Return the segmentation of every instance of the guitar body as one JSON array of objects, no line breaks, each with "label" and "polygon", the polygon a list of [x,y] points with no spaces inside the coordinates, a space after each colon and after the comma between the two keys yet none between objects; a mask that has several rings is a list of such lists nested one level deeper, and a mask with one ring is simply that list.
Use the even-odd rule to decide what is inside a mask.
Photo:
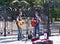
[{"label": "guitar body", "polygon": [[25,24],[24,20],[21,20],[17,22],[17,26],[21,28],[23,28],[24,24]]},{"label": "guitar body", "polygon": [[31,22],[31,26],[34,27],[37,25],[38,21],[39,20],[32,20]]}]

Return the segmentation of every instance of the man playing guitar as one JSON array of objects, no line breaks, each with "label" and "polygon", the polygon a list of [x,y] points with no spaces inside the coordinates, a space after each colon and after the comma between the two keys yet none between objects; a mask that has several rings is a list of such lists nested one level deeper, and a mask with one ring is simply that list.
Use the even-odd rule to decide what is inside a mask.
[{"label": "man playing guitar", "polygon": [[22,33],[22,25],[24,24],[24,20],[23,22],[21,15],[22,17],[22,11],[20,11],[20,13],[18,15],[17,20],[16,18],[17,22],[16,22],[18,29],[18,40],[21,40],[23,36]]},{"label": "man playing guitar", "polygon": [[34,34],[35,38],[37,33],[39,37],[40,35],[39,36],[40,29],[40,25],[41,19],[38,15],[38,13],[39,12],[35,11],[34,17],[31,22],[31,24],[34,28]]}]

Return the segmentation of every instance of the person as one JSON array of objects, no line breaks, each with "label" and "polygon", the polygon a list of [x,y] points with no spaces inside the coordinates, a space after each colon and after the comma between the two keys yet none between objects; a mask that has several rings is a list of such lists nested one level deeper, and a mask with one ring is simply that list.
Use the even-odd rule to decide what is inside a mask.
[{"label": "person", "polygon": [[23,28],[19,27],[18,22],[22,20],[22,11],[20,11],[16,20],[17,20],[16,24],[17,22],[18,32],[18,40],[21,40],[23,37],[22,33],[22,29]]},{"label": "person", "polygon": [[40,34],[40,27],[41,17],[39,17],[39,15],[38,11],[35,11],[35,13],[33,19],[33,20],[37,20],[37,22],[35,23],[37,23],[35,27],[34,28],[34,36],[35,38],[37,33],[39,38]]}]

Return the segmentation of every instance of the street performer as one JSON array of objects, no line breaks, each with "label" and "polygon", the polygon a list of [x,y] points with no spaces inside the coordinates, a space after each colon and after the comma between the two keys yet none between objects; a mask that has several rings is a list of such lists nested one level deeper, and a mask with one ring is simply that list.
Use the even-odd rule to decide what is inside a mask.
[{"label": "street performer", "polygon": [[39,11],[35,11],[34,17],[33,18],[31,22],[31,24],[34,28],[34,36],[35,38],[37,33],[39,38],[40,34],[39,36],[40,28],[41,17],[39,17],[38,12]]},{"label": "street performer", "polygon": [[16,20],[17,20],[16,25],[17,23],[18,31],[18,41],[22,39],[23,37],[22,32],[22,28],[21,27],[24,23],[22,19],[22,11],[20,11]]}]

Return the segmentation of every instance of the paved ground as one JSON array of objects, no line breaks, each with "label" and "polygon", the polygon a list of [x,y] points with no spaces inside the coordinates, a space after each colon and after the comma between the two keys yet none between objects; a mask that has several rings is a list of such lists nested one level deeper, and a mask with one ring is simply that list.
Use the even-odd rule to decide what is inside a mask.
[{"label": "paved ground", "polygon": [[[32,42],[30,40],[26,41],[17,41],[17,35],[13,35],[15,36],[9,36],[3,37],[5,36],[0,36],[0,44],[32,44]],[[53,41],[53,44],[60,44],[60,36],[52,36],[48,38]]]},{"label": "paved ground", "polygon": [[5,36],[0,36],[0,44],[32,44],[32,42],[30,40],[26,41],[25,42],[26,39],[25,38],[21,41],[17,41],[17,35],[13,35],[15,36],[9,36],[3,37]]}]

